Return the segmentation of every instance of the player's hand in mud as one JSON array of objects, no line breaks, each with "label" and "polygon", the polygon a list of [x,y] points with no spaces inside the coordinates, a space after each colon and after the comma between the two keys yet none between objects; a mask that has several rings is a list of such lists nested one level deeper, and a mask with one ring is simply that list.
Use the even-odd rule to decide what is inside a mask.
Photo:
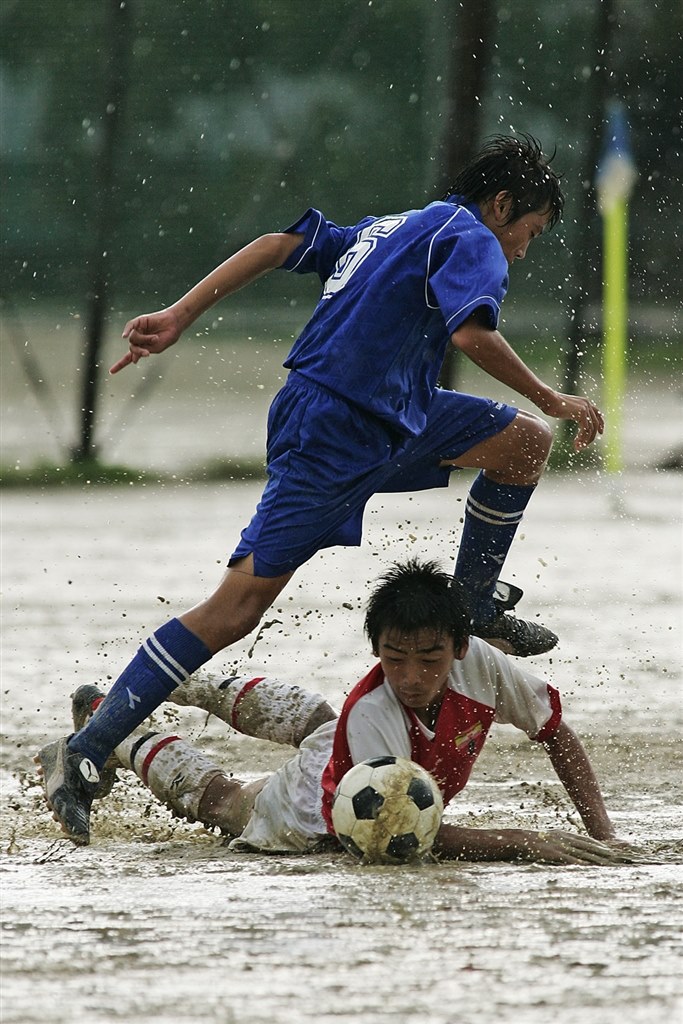
[{"label": "player's hand in mud", "polygon": [[588,864],[603,865],[633,863],[638,857],[633,848],[619,841],[613,840],[601,842],[580,834],[558,830],[550,830],[538,832],[525,831],[521,840],[520,859],[539,863],[558,864]]},{"label": "player's hand in mud", "polygon": [[597,406],[587,398],[555,392],[553,398],[543,404],[542,409],[547,415],[560,419],[570,419],[576,422],[577,430],[573,445],[574,449],[578,452],[584,449],[594,441],[597,436],[602,434],[604,430],[604,418]]},{"label": "player's hand in mud", "polygon": [[129,351],[110,368],[110,373],[114,374],[131,364],[136,364],[141,358],[145,358],[152,354],[159,354],[174,344],[183,332],[176,312],[170,307],[154,313],[139,316],[132,319],[125,325],[122,336],[129,343]]},{"label": "player's hand in mud", "polygon": [[622,853],[634,861],[647,859],[646,853],[642,847],[636,846],[629,841],[613,838],[605,841],[605,844],[611,848]]}]

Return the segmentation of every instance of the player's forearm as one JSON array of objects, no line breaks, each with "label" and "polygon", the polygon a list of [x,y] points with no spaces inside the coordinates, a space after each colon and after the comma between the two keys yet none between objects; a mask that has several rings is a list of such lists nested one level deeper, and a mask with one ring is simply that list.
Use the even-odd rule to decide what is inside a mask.
[{"label": "player's forearm", "polygon": [[516,849],[508,830],[497,831],[480,829],[464,828],[442,823],[433,846],[434,853],[441,859],[455,859],[467,861],[484,861],[517,859],[515,855]]},{"label": "player's forearm", "polygon": [[452,343],[478,366],[491,376],[531,401],[543,411],[547,411],[552,400],[556,397],[556,392],[537,377],[511,347],[499,332],[481,328],[471,330],[466,327],[455,332],[452,336]]},{"label": "player's forearm", "polygon": [[555,734],[543,744],[549,756],[557,775],[575,806],[590,836],[601,841],[606,841],[614,838],[614,829],[607,813],[598,782],[582,743],[570,727],[563,722]]},{"label": "player's forearm", "polygon": [[435,853],[442,859],[454,859],[466,861],[520,861],[553,864],[602,864],[629,863],[632,858],[631,852],[619,846],[607,845],[592,838],[569,832],[553,830],[546,833],[521,829],[468,829],[442,824],[433,848]]},{"label": "player's forearm", "polygon": [[527,861],[536,859],[537,853],[534,847],[536,835],[524,829],[486,829],[466,828],[442,823],[433,846],[433,851],[440,859],[461,860],[471,862],[496,861]]},{"label": "player's forearm", "polygon": [[203,313],[223,298],[235,292],[272,269],[280,266],[301,242],[301,235],[280,233],[261,236],[230,257],[192,288],[171,307],[176,315],[183,331]]}]

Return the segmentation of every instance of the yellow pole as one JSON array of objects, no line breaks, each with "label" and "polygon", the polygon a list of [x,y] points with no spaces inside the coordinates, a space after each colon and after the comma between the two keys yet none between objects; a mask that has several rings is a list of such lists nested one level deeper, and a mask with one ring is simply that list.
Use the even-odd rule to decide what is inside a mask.
[{"label": "yellow pole", "polygon": [[607,209],[602,211],[603,221],[603,355],[605,434],[605,467],[609,473],[619,473],[622,468],[622,424],[625,389],[628,335],[628,204],[626,198],[619,198]]}]

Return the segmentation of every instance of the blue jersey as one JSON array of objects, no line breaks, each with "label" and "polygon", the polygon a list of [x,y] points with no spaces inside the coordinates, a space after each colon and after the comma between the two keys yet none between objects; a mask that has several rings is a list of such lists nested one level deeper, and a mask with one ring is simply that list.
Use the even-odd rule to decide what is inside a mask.
[{"label": "blue jersey", "polygon": [[461,205],[455,196],[446,201],[434,202],[423,209],[377,218],[367,217],[352,227],[338,227],[313,208],[286,231],[304,234],[302,243],[282,266],[298,273],[316,272],[323,283],[323,293],[308,323],[283,364],[384,421],[404,436],[421,434],[450,336],[475,309],[483,309],[494,329],[508,282],[508,264],[496,236],[482,223],[478,207]]}]

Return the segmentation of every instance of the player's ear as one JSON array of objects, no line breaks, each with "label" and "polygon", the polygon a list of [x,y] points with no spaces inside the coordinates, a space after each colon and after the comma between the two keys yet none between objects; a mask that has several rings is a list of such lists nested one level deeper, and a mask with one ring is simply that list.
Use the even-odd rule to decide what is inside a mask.
[{"label": "player's ear", "polygon": [[493,200],[492,209],[493,214],[496,224],[502,226],[509,222],[512,209],[513,201],[511,194],[507,191],[502,191],[497,193]]},{"label": "player's ear", "polygon": [[469,648],[469,638],[465,638],[460,645],[461,646],[455,648],[455,660],[462,660],[465,656]]}]

